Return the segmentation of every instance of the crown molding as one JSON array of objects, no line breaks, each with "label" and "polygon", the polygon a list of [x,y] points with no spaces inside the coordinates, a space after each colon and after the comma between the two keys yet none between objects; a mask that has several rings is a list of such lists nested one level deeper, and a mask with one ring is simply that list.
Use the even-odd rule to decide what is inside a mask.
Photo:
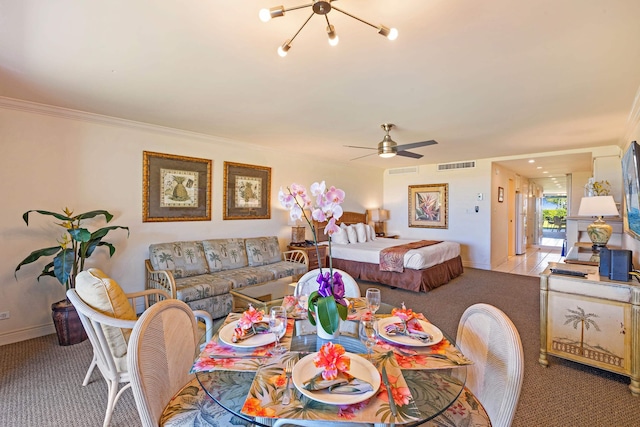
[{"label": "crown molding", "polygon": [[93,113],[56,106],[0,96],[0,108],[3,108],[67,119],[133,129],[153,132],[162,134],[202,140],[212,142],[249,145],[257,149],[265,149],[261,147],[235,140],[189,131],[136,121]]}]

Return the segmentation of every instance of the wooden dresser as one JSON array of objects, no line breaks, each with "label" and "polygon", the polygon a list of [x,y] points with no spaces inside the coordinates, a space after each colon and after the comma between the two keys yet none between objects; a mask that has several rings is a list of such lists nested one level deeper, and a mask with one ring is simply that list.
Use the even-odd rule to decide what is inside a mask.
[{"label": "wooden dresser", "polygon": [[[290,244],[287,248],[289,250],[302,250],[306,252],[309,260],[309,271],[319,268],[319,266],[325,267],[326,261],[327,247],[322,245],[318,247],[318,251],[317,253],[316,248],[314,244],[307,244],[303,246]],[[319,253],[320,258],[318,258],[318,253]]]},{"label": "wooden dresser", "polygon": [[[597,266],[556,263],[550,263],[549,267],[540,275],[540,350],[539,363],[544,366],[550,365],[546,355],[552,355],[627,376],[631,379],[630,388],[633,395],[640,396],[640,287],[637,281],[621,282],[613,281],[599,275]],[[589,273],[585,278],[551,273],[552,268],[579,271]]]}]

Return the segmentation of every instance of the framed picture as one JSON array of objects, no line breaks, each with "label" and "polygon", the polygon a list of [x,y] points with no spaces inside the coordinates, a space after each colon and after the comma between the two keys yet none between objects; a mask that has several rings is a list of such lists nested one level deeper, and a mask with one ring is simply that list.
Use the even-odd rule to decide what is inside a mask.
[{"label": "framed picture", "polygon": [[504,188],[502,187],[498,187],[498,202],[502,203],[504,200]]},{"label": "framed picture", "polygon": [[212,164],[211,160],[143,151],[143,222],[180,221],[200,221],[211,220],[211,174]]},{"label": "framed picture", "polygon": [[223,220],[242,219],[270,219],[270,198],[271,176],[271,168],[267,167],[228,162],[224,162],[224,203]]},{"label": "framed picture", "polygon": [[409,185],[409,192],[408,215],[409,223],[409,227],[438,228],[448,229],[448,184],[426,184],[424,185]]}]

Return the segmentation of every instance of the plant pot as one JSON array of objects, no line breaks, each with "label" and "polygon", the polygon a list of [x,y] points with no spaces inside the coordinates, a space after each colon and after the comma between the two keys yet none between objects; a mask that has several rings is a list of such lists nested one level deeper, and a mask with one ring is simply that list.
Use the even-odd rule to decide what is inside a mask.
[{"label": "plant pot", "polygon": [[51,305],[52,313],[52,317],[57,334],[60,347],[61,346],[67,346],[77,344],[87,339],[88,337],[86,333],[76,310],[69,300],[65,299]]},{"label": "plant pot", "polygon": [[337,329],[334,333],[330,333],[325,330],[319,320],[319,317],[317,311],[317,306],[316,309],[316,317],[315,315],[316,322],[316,326],[317,334],[318,338],[325,340],[332,340],[337,339],[340,333],[340,324],[342,323],[342,319],[339,319],[339,325]]}]

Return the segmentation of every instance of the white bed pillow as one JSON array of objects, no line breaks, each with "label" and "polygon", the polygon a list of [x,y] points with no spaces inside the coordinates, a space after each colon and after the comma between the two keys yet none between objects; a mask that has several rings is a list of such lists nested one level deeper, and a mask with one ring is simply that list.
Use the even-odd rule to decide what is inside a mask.
[{"label": "white bed pillow", "polygon": [[350,225],[348,226],[347,227],[347,233],[348,239],[350,244],[358,243],[357,234],[356,230],[354,225]]},{"label": "white bed pillow", "polygon": [[349,244],[349,241],[346,229],[346,225],[344,228],[340,227],[339,231],[335,232],[331,237],[332,242],[338,244]]},{"label": "white bed pillow", "polygon": [[358,243],[363,243],[367,241],[367,232],[364,224],[362,223],[357,223],[356,225],[355,223],[355,228],[357,236],[357,239]]},{"label": "white bed pillow", "polygon": [[376,234],[374,229],[370,224],[366,224],[365,227],[366,227],[367,235],[367,240],[372,241],[376,240]]}]

